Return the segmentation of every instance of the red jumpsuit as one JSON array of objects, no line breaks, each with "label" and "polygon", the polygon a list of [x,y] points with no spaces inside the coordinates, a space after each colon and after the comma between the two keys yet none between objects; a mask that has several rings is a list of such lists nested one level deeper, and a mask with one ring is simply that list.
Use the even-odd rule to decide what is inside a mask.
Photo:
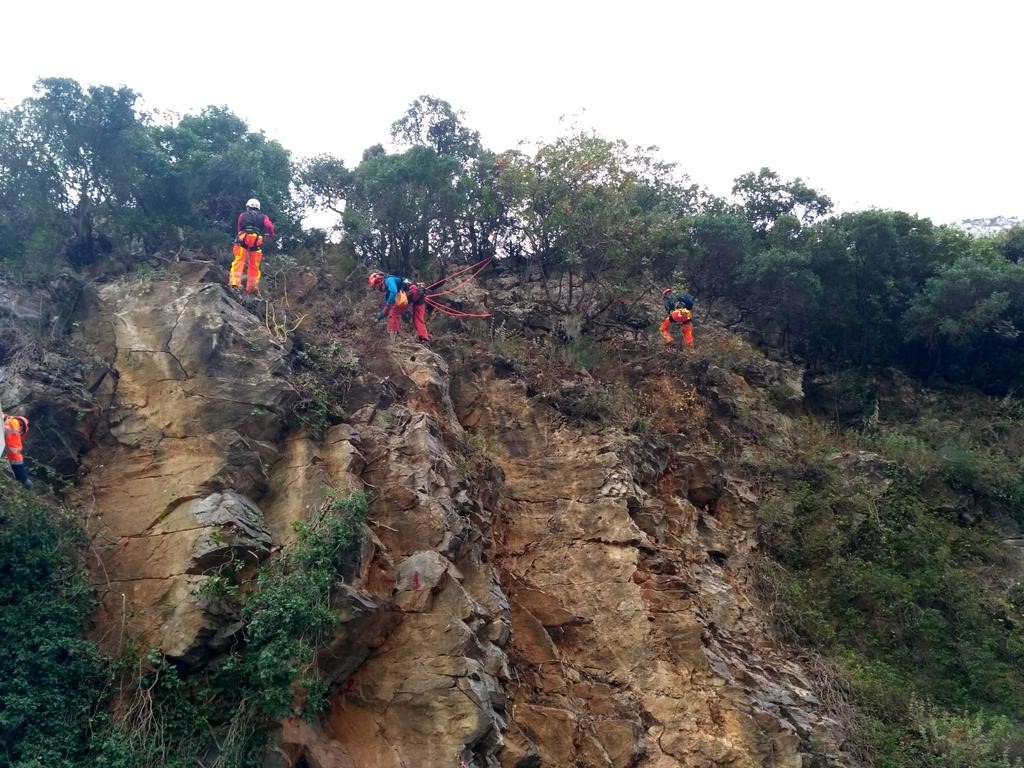
[{"label": "red jumpsuit", "polygon": [[674,339],[669,330],[671,323],[676,323],[681,325],[684,341],[687,346],[693,345],[692,320],[692,312],[684,308],[677,308],[670,313],[662,322],[659,329],[666,344],[672,344]]}]

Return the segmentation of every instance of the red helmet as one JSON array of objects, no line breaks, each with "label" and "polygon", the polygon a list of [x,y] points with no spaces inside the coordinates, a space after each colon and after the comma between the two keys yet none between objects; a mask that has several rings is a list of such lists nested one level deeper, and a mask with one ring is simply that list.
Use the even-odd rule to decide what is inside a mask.
[{"label": "red helmet", "polygon": [[667,288],[663,290],[661,295],[663,299],[669,294],[672,292],[672,288]]},{"label": "red helmet", "polygon": [[368,283],[371,288],[376,288],[382,285],[385,278],[384,274],[378,271],[375,271],[370,274],[368,279]]}]

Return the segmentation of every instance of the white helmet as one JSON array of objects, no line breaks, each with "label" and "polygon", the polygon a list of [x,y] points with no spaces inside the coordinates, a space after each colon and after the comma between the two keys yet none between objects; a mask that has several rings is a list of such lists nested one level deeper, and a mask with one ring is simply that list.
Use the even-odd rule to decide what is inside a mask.
[{"label": "white helmet", "polygon": [[259,200],[255,198],[252,198],[247,201],[246,206],[248,208],[260,210],[260,204]]}]

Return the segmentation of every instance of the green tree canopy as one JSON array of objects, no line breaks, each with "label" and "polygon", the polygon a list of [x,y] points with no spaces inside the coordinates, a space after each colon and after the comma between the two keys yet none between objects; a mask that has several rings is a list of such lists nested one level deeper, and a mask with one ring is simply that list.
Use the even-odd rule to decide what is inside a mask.
[{"label": "green tree canopy", "polygon": [[543,277],[551,304],[586,318],[595,316],[623,296],[645,291],[655,264],[664,272],[681,257],[685,214],[690,192],[675,180],[675,167],[658,159],[651,149],[632,148],[622,141],[610,141],[589,133],[577,133],[541,147],[533,158],[512,154],[502,172],[502,181],[518,234],[518,247],[527,263]]},{"label": "green tree canopy", "polygon": [[794,214],[802,223],[810,223],[832,211],[832,202],[830,198],[809,187],[799,178],[784,182],[778,173],[764,166],[757,173],[749,172],[735,179],[732,191],[739,198],[748,220],[758,233],[764,234],[778,218],[787,214]]},{"label": "green tree canopy", "polygon": [[393,123],[391,130],[392,139],[400,144],[429,146],[439,155],[458,159],[463,162],[476,155],[482,150],[479,133],[463,125],[464,114],[454,109],[449,102],[425,94],[411,103],[405,114]]},{"label": "green tree canopy", "polygon": [[443,265],[452,260],[456,247],[456,223],[462,199],[458,189],[461,167],[453,158],[440,155],[430,147],[416,145],[401,154],[368,152],[358,167],[353,171],[343,219],[345,235],[358,256],[366,263],[407,275],[425,272],[435,260]]},{"label": "green tree canopy", "polygon": [[248,197],[259,197],[285,237],[298,232],[298,210],[290,194],[292,171],[288,152],[279,144],[249,130],[244,122],[224,108],[212,107],[171,124],[155,124],[150,116],[137,110],[137,93],[126,87],[92,86],[85,88],[67,77],[39,80],[33,96],[0,114],[0,231],[3,235],[0,258],[24,264],[45,258],[52,260],[60,250],[76,266],[92,262],[98,253],[116,247],[136,249],[140,243],[150,252],[179,242],[178,230],[195,245],[224,243],[233,231],[234,219]]},{"label": "green tree canopy", "polygon": [[50,248],[66,238],[68,255],[77,263],[89,263],[99,250],[109,250],[110,244],[102,234],[103,224],[140,204],[139,168],[153,150],[144,120],[135,112],[136,93],[130,89],[95,86],[84,89],[71,78],[50,78],[38,81],[33,88],[36,94],[2,115],[4,139],[0,141],[0,186],[3,196],[3,221],[12,238],[6,248],[8,255],[23,255],[41,226],[53,230]]}]

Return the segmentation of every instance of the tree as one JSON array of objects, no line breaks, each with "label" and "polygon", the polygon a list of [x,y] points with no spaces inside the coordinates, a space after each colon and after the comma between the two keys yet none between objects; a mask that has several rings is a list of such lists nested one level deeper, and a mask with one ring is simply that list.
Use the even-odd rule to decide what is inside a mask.
[{"label": "tree", "polygon": [[574,313],[587,320],[597,317],[615,302],[624,299],[635,301],[647,290],[654,263],[676,262],[681,254],[682,226],[679,216],[686,196],[674,176],[674,167],[657,159],[650,150],[635,149],[620,141],[609,141],[591,134],[578,133],[541,147],[532,159],[522,155],[509,155],[500,178],[519,237],[516,248],[543,280],[549,303],[561,311]]},{"label": "tree", "polygon": [[740,198],[742,207],[750,223],[759,234],[765,234],[782,215],[793,214],[805,225],[831,212],[833,203],[830,198],[809,187],[799,177],[784,183],[779,174],[764,166],[757,173],[749,172],[735,179],[732,193]]},{"label": "tree", "polygon": [[136,111],[137,94],[129,88],[83,87],[69,78],[51,78],[37,82],[34,96],[0,115],[0,230],[4,237],[0,252],[6,260],[23,260],[54,251],[61,242],[70,261],[82,266],[116,245],[153,251],[179,241],[178,229],[194,244],[222,243],[233,233],[234,219],[247,197],[259,197],[285,239],[298,230],[298,216],[290,192],[292,171],[288,153],[277,143],[249,130],[244,122],[224,108],[211,107],[171,125],[154,125],[148,115]]},{"label": "tree", "polygon": [[452,261],[457,248],[456,223],[461,201],[458,183],[461,169],[457,160],[440,155],[430,147],[417,145],[400,154],[382,154],[375,151],[364,153],[364,159],[354,171],[343,217],[345,235],[359,258],[366,263],[407,275],[427,271],[434,261],[444,265]]},{"label": "tree", "polygon": [[461,173],[457,186],[461,201],[457,215],[458,254],[466,262],[473,263],[498,254],[499,247],[504,247],[506,254],[514,245],[515,240],[514,227],[509,210],[510,200],[500,182],[501,171],[508,164],[507,155],[499,156],[488,150],[481,149]]},{"label": "tree", "polygon": [[393,123],[391,130],[392,139],[401,145],[411,146],[420,145],[432,147],[438,155],[457,158],[462,163],[475,156],[481,151],[479,133],[468,128],[462,123],[463,113],[453,109],[450,103],[429,95],[423,95],[411,103],[405,114]]},{"label": "tree", "polygon": [[[97,217],[112,218],[138,204],[137,159],[151,148],[144,123],[135,110],[136,93],[125,87],[93,86],[84,90],[74,79],[48,78],[35,83],[35,94],[4,116],[6,138],[0,145],[0,164],[9,182],[28,185],[20,202],[48,203],[46,207],[68,224],[72,237],[67,243],[67,253],[74,263],[91,262],[98,250],[109,250],[110,244],[97,227]],[[40,212],[35,217],[11,198],[14,190],[6,184],[7,221],[17,220],[20,226],[33,226],[33,221],[55,224],[55,216]]]},{"label": "tree", "polygon": [[1024,262],[1024,225],[1019,224],[996,235],[995,240],[998,249],[1007,260],[1016,263],[1020,263]]},{"label": "tree", "polygon": [[186,115],[176,125],[164,126],[157,131],[158,141],[166,154],[171,167],[169,184],[173,192],[166,200],[175,202],[163,209],[176,224],[182,226],[200,243],[213,244],[233,234],[236,217],[247,199],[254,196],[261,201],[262,209],[275,221],[278,244],[297,234],[299,227],[299,211],[291,196],[292,166],[289,153],[283,146],[262,134],[249,131],[246,123],[224,107],[208,107],[196,115]]},{"label": "tree", "polygon": [[752,254],[745,259],[738,275],[738,280],[745,293],[744,306],[752,310],[756,328],[776,327],[782,332],[782,347],[787,347],[790,336],[795,334],[806,335],[821,310],[820,304],[823,291],[820,279],[814,272],[807,254],[781,248],[771,248]]},{"label": "tree", "polygon": [[1024,378],[1024,265],[1009,262],[989,244],[981,244],[976,250],[963,256],[929,280],[903,316],[905,339],[923,342],[934,367],[953,379],[971,381],[991,390],[1001,391],[1008,385],[1020,385]]},{"label": "tree", "polygon": [[716,297],[736,297],[738,271],[744,260],[754,251],[754,236],[750,225],[741,214],[724,212],[726,213],[704,213],[694,217],[687,233],[685,266],[686,274],[694,291],[705,294],[711,302]]},{"label": "tree", "polygon": [[339,215],[343,213],[345,201],[354,182],[354,175],[341,160],[329,155],[321,154],[305,160],[296,167],[295,184],[300,203],[304,208],[328,210]]},{"label": "tree", "polygon": [[70,224],[61,206],[65,198],[63,187],[51,164],[42,162],[36,146],[31,140],[27,111],[23,105],[0,114],[0,260],[21,265],[43,265],[59,250],[63,241],[72,235]]},{"label": "tree", "polygon": [[902,346],[902,316],[928,279],[970,247],[970,239],[953,229],[935,227],[931,221],[900,212],[874,210],[847,214],[818,224],[807,233],[805,251],[823,287],[822,312],[810,343],[821,359],[841,359],[856,364],[891,364],[899,359]]}]

